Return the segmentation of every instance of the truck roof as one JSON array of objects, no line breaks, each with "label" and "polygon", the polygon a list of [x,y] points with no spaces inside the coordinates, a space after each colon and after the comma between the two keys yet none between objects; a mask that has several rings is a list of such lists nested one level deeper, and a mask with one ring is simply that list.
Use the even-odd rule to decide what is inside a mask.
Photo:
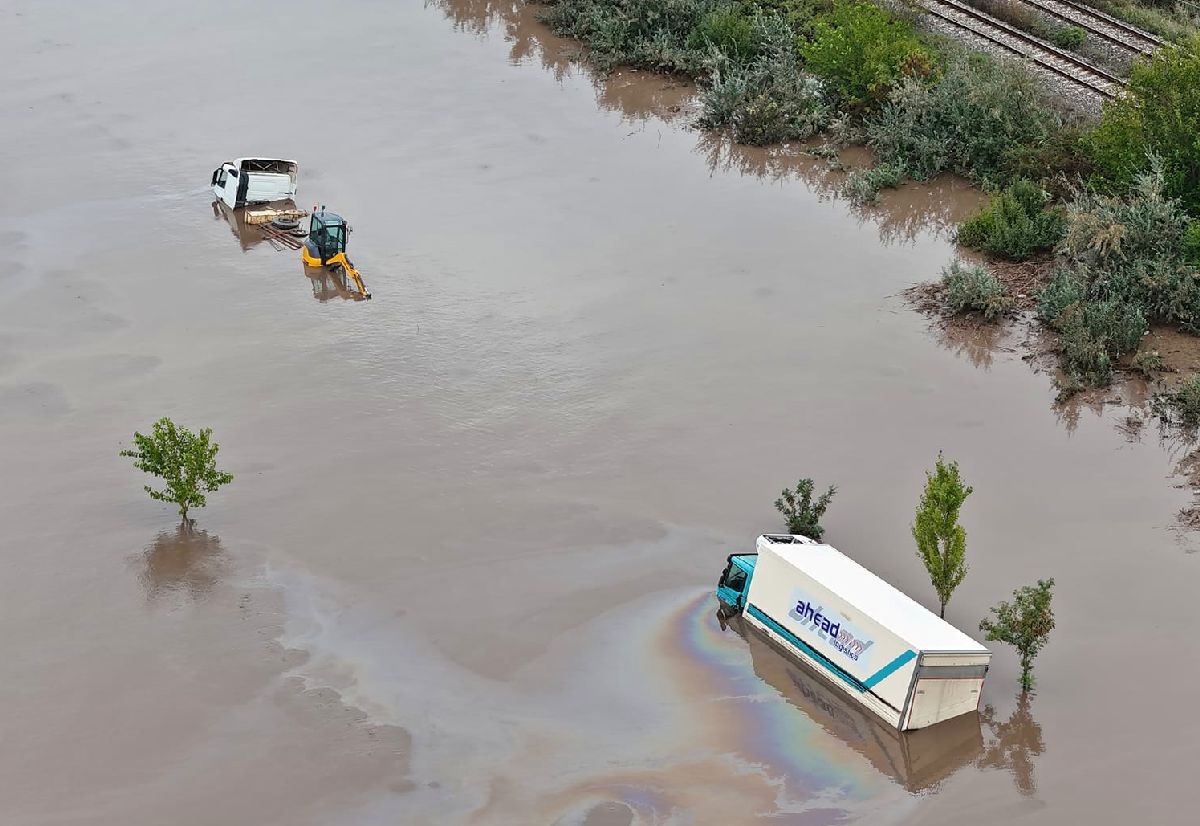
[{"label": "truck roof", "polygon": [[235,166],[239,167],[245,162],[250,161],[272,163],[281,163],[298,165],[296,160],[288,159],[266,157],[251,156],[249,157],[243,157],[234,159],[231,163]]},{"label": "truck roof", "polygon": [[938,652],[988,653],[985,647],[873,573],[829,545],[818,543],[801,536],[764,535],[757,538],[757,551],[776,555],[849,603],[920,651]]}]

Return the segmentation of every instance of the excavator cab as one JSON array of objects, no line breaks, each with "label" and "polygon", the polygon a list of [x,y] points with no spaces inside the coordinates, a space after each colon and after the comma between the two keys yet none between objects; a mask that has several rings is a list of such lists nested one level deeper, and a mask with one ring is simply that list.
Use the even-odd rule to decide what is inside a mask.
[{"label": "excavator cab", "polygon": [[324,267],[333,270],[340,268],[344,269],[347,279],[355,285],[361,298],[370,298],[357,271],[347,258],[345,253],[349,234],[351,230],[343,217],[322,208],[319,210],[314,209],[311,215],[309,234],[301,251],[304,264],[311,267]]},{"label": "excavator cab", "polygon": [[343,217],[329,211],[314,211],[311,216],[309,236],[304,251],[305,263],[314,266],[327,266],[336,255],[345,253],[350,229]]}]

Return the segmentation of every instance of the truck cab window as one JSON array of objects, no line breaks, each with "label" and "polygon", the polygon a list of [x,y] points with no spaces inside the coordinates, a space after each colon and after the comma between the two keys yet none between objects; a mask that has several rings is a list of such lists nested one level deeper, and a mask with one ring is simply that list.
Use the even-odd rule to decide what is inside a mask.
[{"label": "truck cab window", "polygon": [[732,565],[725,578],[725,586],[736,592],[743,592],[747,581],[747,575],[745,571],[736,566]]}]

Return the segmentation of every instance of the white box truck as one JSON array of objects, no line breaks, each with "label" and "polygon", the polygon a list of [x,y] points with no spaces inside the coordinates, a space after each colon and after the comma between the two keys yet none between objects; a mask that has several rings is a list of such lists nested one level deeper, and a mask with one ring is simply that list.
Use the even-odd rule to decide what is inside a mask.
[{"label": "white box truck", "polygon": [[212,187],[214,195],[229,207],[234,209],[253,204],[260,204],[292,200],[297,193],[298,165],[296,161],[283,159],[261,158],[240,158],[225,162],[212,173]]},{"label": "white box truck", "polygon": [[899,730],[920,729],[977,709],[991,655],[983,646],[832,547],[801,536],[764,535],[757,538],[755,554],[732,554],[716,590],[719,599],[788,653],[814,668],[829,684]]}]

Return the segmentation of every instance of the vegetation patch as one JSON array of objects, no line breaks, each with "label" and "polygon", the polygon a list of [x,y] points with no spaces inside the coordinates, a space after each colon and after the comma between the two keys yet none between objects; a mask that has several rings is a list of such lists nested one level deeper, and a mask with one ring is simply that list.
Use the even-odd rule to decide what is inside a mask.
[{"label": "vegetation patch", "polygon": [[868,2],[847,2],[837,0],[831,13],[816,19],[810,41],[802,42],[799,49],[809,70],[825,80],[842,105],[853,109],[873,106],[885,99],[892,88],[903,77],[927,78],[933,73],[935,62],[933,55],[923,46],[909,22],[896,19],[878,6]]},{"label": "vegetation patch", "polygon": [[1157,395],[1153,401],[1153,409],[1161,418],[1185,428],[1194,429],[1200,426],[1200,375],[1191,375],[1179,383],[1174,389]]},{"label": "vegetation patch", "polygon": [[944,269],[941,281],[943,306],[951,313],[962,313],[973,312],[981,314],[985,319],[993,320],[1012,310],[1015,304],[1004,284],[986,268],[977,264],[968,264],[956,260]]},{"label": "vegetation patch", "polygon": [[1200,38],[1199,34],[1183,45],[1160,48],[1150,59],[1135,63],[1128,84],[1128,95],[1106,103],[1100,125],[1086,138],[1086,147],[1099,173],[1096,183],[1107,188],[1130,186],[1150,168],[1151,158],[1159,161],[1167,196],[1181,201],[1190,213],[1200,214],[1200,146],[1196,143],[1200,130]]},{"label": "vegetation patch", "polygon": [[1025,260],[1037,253],[1052,249],[1061,239],[1064,231],[1064,220],[1060,210],[1049,207],[1049,194],[1038,185],[1026,179],[1019,179],[994,195],[986,206],[958,227],[957,238],[959,243],[995,256],[1012,260]]},{"label": "vegetation patch", "polygon": [[757,18],[751,30],[755,56],[748,61],[739,62],[719,53],[710,56],[710,77],[700,94],[703,110],[700,125],[711,127],[731,127],[735,138],[740,144],[763,145],[810,138],[827,124],[833,112],[820,81],[801,72],[794,36],[789,28],[779,18]]},{"label": "vegetation patch", "polygon": [[879,112],[866,118],[868,145],[875,151],[877,161],[903,167],[910,177],[924,180],[946,171],[955,172],[977,182],[1004,185],[1024,156],[1051,142],[1052,136],[1063,128],[1063,117],[1047,99],[1044,88],[1023,68],[979,55],[956,54],[946,65],[941,75],[931,82],[917,77],[905,77],[898,83]]}]

